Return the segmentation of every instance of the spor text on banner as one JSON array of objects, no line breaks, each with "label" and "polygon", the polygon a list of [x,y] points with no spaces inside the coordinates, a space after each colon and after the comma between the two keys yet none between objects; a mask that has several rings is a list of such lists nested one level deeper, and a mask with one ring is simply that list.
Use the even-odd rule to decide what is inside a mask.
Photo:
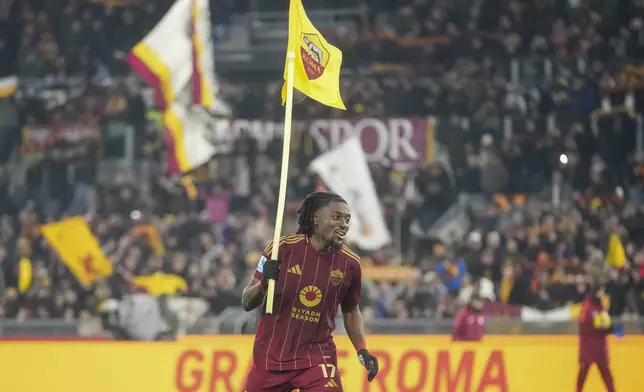
[{"label": "spor text on banner", "polygon": [[[339,146],[352,136],[357,136],[360,140],[368,162],[380,162],[388,160],[402,168],[429,162],[439,154],[435,136],[436,128],[441,123],[432,117],[409,117],[387,118],[366,117],[358,119],[317,119],[309,121],[293,121],[294,136],[309,134],[322,152],[329,151]],[[282,134],[284,127],[283,123],[259,120],[228,119],[213,120],[211,139],[217,150],[217,154],[231,153],[235,141],[243,132],[257,140],[259,149],[264,150],[272,139]]]},{"label": "spor text on banner", "polygon": [[[238,392],[242,390],[251,363],[253,338],[249,336],[188,336],[177,342],[150,343],[88,342],[40,342],[36,345],[29,342],[0,342],[0,366],[3,370],[0,385],[1,391],[42,392],[82,392],[90,389],[96,392],[136,392],[145,391],[168,392]],[[370,349],[380,360],[381,372],[371,384],[366,381],[365,370],[360,366],[346,336],[336,339],[339,359],[337,371],[341,372],[345,391],[358,392],[533,392],[574,390],[577,370],[577,336],[489,336],[480,344],[452,344],[448,337],[428,336],[372,336],[369,341]],[[628,336],[621,340],[610,340],[611,364],[618,391],[644,391],[644,379],[640,377],[641,359],[644,355],[644,336]],[[603,387],[598,372],[592,370],[586,387],[588,391],[600,391]],[[30,369],[31,376],[25,376],[24,369]]]}]

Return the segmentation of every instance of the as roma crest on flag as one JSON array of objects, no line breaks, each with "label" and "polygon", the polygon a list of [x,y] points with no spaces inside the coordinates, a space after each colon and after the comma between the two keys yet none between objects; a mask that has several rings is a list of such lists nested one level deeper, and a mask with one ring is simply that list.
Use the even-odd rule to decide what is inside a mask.
[{"label": "as roma crest on flag", "polygon": [[344,272],[342,270],[336,269],[331,272],[331,280],[333,284],[337,286],[338,285],[342,282],[344,276]]},{"label": "as roma crest on flag", "polygon": [[[292,87],[310,98],[330,107],[346,110],[346,107],[342,101],[340,90],[340,73],[342,62],[342,53],[338,48],[327,42],[325,38],[311,22],[306,14],[301,0],[290,0],[289,11],[288,36],[287,53],[284,71],[284,81],[287,82],[289,72],[293,72],[293,83]],[[283,87],[281,96],[283,106],[286,102],[287,89],[285,83]]]},{"label": "as roma crest on flag", "polygon": [[323,45],[319,35],[303,33],[302,36],[302,45],[300,46],[302,63],[307,76],[309,80],[314,80],[321,77],[328,63],[330,55],[329,51]]}]

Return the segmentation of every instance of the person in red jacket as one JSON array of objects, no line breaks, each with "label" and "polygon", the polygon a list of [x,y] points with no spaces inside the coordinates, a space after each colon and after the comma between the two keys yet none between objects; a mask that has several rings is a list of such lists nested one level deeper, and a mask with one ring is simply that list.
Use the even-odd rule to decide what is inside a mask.
[{"label": "person in red jacket", "polygon": [[603,287],[599,286],[592,289],[586,298],[582,306],[579,319],[579,369],[577,381],[577,392],[582,392],[589,370],[593,363],[597,365],[605,385],[608,392],[615,392],[613,377],[609,367],[609,359],[607,343],[607,335],[613,333],[620,337],[624,335],[622,328],[612,324],[611,319],[607,311],[607,305],[603,305],[604,291]]},{"label": "person in red jacket", "polygon": [[467,306],[463,307],[458,313],[455,319],[455,323],[452,336],[453,341],[480,341],[484,335],[484,328],[485,320],[482,314],[483,301],[478,294],[473,294]]}]

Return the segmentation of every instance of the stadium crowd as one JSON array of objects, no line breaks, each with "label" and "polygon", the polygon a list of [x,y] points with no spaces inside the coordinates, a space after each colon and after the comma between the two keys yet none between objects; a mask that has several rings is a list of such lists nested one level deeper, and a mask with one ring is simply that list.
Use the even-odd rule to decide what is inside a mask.
[{"label": "stadium crowd", "polygon": [[[343,50],[347,72],[341,83],[348,110],[342,114],[306,101],[297,106],[298,118],[353,117],[435,116],[439,119],[436,139],[449,153],[450,161],[402,172],[383,163],[370,164],[390,228],[401,227],[396,244],[374,253],[361,252],[367,265],[402,264],[416,269],[418,278],[413,283],[371,282],[365,285],[363,304],[368,318],[449,317],[477,289],[491,301],[551,310],[580,300],[592,279],[606,279],[613,316],[644,314],[644,207],[644,167],[637,148],[637,114],[643,112],[637,87],[644,9],[639,2],[509,1],[417,1],[393,2],[374,0],[360,2],[359,35],[341,29],[325,33]],[[140,83],[128,79],[127,52],[163,14],[170,2],[109,6],[94,1],[3,1],[3,35],[10,38],[0,41],[0,62],[17,55],[17,74],[24,85],[16,96],[0,100],[0,253],[0,315],[12,318],[90,318],[100,300],[131,290],[132,277],[162,271],[182,276],[188,284],[188,294],[208,299],[213,316],[240,302],[240,292],[262,249],[270,240],[277,193],[281,139],[276,138],[263,150],[249,134],[236,140],[230,154],[218,155],[197,175],[198,198],[190,198],[180,180],[165,173],[162,138],[141,95]],[[38,225],[74,215],[84,215],[116,269],[112,277],[89,287],[82,287],[39,234]],[[55,139],[36,145],[25,143],[23,129],[61,123],[90,124],[103,133],[115,124],[126,124],[135,130],[135,170],[105,178],[101,161],[119,153],[110,138]],[[277,120],[283,115],[278,97],[281,81],[246,82],[223,77],[220,94],[233,107],[233,118]],[[431,226],[463,192],[484,194],[484,202],[472,206],[467,236],[441,244]],[[296,156],[290,172],[289,209],[285,231],[294,228],[294,205],[321,185],[305,168],[318,151],[301,148],[308,140],[305,134],[293,145]],[[256,8],[245,2],[227,2],[221,15],[216,2],[214,20],[224,25],[233,13]],[[34,275],[29,289],[19,290],[19,259],[30,257]],[[162,238],[165,251],[161,253],[135,229],[151,224]],[[633,89],[633,104],[623,98]],[[602,107],[603,96],[610,97],[608,107]]]}]

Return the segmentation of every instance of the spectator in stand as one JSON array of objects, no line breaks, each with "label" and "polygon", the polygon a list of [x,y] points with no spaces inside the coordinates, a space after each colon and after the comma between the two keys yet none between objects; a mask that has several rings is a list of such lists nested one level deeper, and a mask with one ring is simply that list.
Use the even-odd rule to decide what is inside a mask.
[{"label": "spectator in stand", "polygon": [[452,341],[480,342],[484,335],[484,329],[485,319],[482,313],[483,307],[483,301],[478,294],[473,294],[466,306],[462,307],[455,318],[452,336]]},{"label": "spectator in stand", "polygon": [[[463,260],[453,260],[443,250],[442,254],[438,254],[438,260],[435,268],[438,275],[450,294],[457,296],[462,287],[463,280],[467,273],[466,265]],[[440,248],[440,245],[436,246]]]}]

